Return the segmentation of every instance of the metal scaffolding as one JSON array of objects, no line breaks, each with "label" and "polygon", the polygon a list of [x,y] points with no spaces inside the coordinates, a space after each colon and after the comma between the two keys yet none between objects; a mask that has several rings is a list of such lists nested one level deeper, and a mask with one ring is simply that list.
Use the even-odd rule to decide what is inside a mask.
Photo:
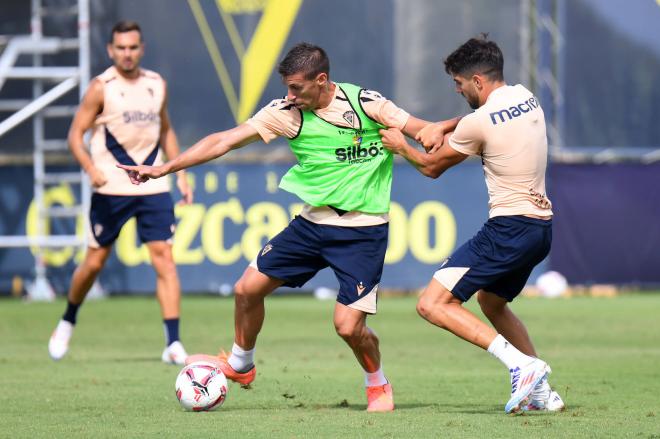
[{"label": "metal scaffolding", "polygon": [[[26,120],[32,117],[33,137],[34,201],[37,212],[37,236],[0,236],[0,247],[32,247],[35,258],[35,281],[27,286],[28,298],[35,300],[49,300],[54,298],[54,293],[46,276],[46,267],[43,253],[46,248],[75,246],[82,248],[86,243],[85,238],[75,234],[65,235],[51,235],[47,233],[52,218],[68,218],[74,221],[81,219],[86,225],[90,196],[90,187],[84,172],[62,172],[52,168],[47,159],[48,153],[68,151],[67,139],[45,138],[45,122],[47,118],[73,116],[77,106],[53,105],[57,100],[78,86],[80,98],[90,82],[89,0],[73,0],[69,8],[46,8],[41,0],[31,0],[31,34],[10,36],[0,58],[0,90],[7,80],[32,80],[32,99],[0,100],[0,111],[16,111],[0,123],[0,137]],[[79,205],[67,207],[46,205],[45,194],[49,186],[64,183],[80,187]],[[64,38],[57,36],[47,36],[43,34],[44,22],[56,14],[66,14],[77,15],[77,30],[75,38]],[[52,55],[74,50],[78,51],[77,66],[43,66],[43,55]],[[16,66],[20,55],[31,55],[32,66]]]},{"label": "metal scaffolding", "polygon": [[520,15],[520,52],[521,56],[520,69],[521,82],[529,85],[531,90],[537,95],[540,100],[546,115],[550,152],[557,152],[565,146],[564,139],[564,83],[563,64],[564,54],[563,21],[565,5],[565,0],[521,0]]}]

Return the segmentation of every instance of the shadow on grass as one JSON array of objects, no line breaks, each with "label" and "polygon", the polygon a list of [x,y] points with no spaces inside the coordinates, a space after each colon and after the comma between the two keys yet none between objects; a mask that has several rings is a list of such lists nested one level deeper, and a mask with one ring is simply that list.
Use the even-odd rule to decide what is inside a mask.
[{"label": "shadow on grass", "polygon": [[[504,414],[503,408],[499,406],[479,407],[469,404],[448,404],[426,403],[404,403],[395,405],[395,412],[424,409],[431,409],[438,412],[447,413],[478,414]],[[286,407],[287,409],[316,410],[347,410],[353,412],[361,412],[366,411],[366,404],[362,403],[356,404],[350,404],[343,402],[332,404],[308,404],[300,403]],[[224,407],[222,411],[237,411],[235,412],[254,410],[273,410],[273,407],[253,406],[248,407]]]},{"label": "shadow on grass", "polygon": [[[329,404],[325,405],[321,404],[315,404],[310,406],[309,408],[314,409],[345,410],[356,411],[366,411],[366,403],[354,404],[346,404],[342,402],[338,404]],[[427,408],[432,407],[436,404],[415,403],[403,404],[395,404],[395,411],[409,410],[414,409]]]},{"label": "shadow on grass", "polygon": [[[434,412],[452,414],[476,414],[487,415],[526,416],[542,416],[555,415],[561,413],[569,413],[573,412],[573,416],[579,416],[581,406],[572,406],[562,412],[551,413],[539,411],[529,412],[523,412],[513,415],[506,415],[504,411],[504,404],[500,405],[477,405],[469,403],[400,403],[395,406],[395,411],[402,411],[424,409],[430,409]],[[302,408],[323,409],[345,409],[353,411],[362,411],[366,409],[366,404],[350,404],[346,406],[336,404],[334,405],[315,405]]]}]

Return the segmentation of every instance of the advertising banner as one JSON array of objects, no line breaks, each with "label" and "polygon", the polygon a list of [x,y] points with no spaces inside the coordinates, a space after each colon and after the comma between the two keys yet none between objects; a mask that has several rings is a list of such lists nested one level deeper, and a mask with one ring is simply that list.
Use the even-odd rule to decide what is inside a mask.
[{"label": "advertising banner", "polygon": [[[246,267],[269,239],[283,229],[301,208],[300,199],[277,188],[279,181],[290,165],[212,164],[193,168],[190,175],[195,187],[195,200],[192,205],[176,207],[178,221],[173,248],[183,290],[187,292],[218,292],[230,289]],[[456,247],[473,235],[487,218],[487,196],[480,163],[476,160],[467,162],[436,180],[424,177],[408,164],[402,163],[395,166],[390,217],[390,236],[385,268],[381,284],[384,288],[413,289],[426,285],[439,265]],[[137,237],[135,220],[131,220],[124,227],[116,243],[111,257],[101,275],[101,284],[107,291],[119,293],[145,293],[154,291],[155,276],[148,260],[148,253]],[[0,173],[0,203],[5,211],[0,222],[0,234],[36,234],[36,210],[31,200],[32,176],[30,167],[10,167]],[[74,248],[48,249],[44,254],[51,282],[59,293],[65,292],[71,275],[82,254]],[[34,260],[30,249],[0,249],[0,291],[8,291],[11,280],[16,276],[32,279]],[[47,203],[66,206],[76,204],[77,190],[66,184],[59,184],[46,190]],[[82,232],[83,223],[80,219],[75,227],[71,220],[52,219],[48,228],[52,234]],[[321,286],[333,287],[337,284],[331,271],[326,269],[307,284],[306,290]]]},{"label": "advertising banner", "polygon": [[569,282],[586,284],[601,283],[650,285],[660,285],[660,189],[660,165],[617,164],[613,165],[555,165],[550,168],[551,193],[555,216],[553,226],[553,245],[550,257],[550,266],[566,276]]}]

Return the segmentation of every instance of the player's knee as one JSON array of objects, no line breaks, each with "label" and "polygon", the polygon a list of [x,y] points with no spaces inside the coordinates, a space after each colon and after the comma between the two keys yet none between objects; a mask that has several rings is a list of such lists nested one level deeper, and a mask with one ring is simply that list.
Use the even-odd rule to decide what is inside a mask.
[{"label": "player's knee", "polygon": [[424,319],[428,320],[432,313],[434,307],[434,303],[427,295],[422,295],[419,299],[417,303],[416,309],[418,314]]},{"label": "player's knee", "polygon": [[174,262],[171,258],[169,258],[163,257],[165,258],[161,258],[158,262],[159,267],[166,273],[168,274],[175,275],[176,273],[176,266]]},{"label": "player's knee", "polygon": [[234,285],[233,291],[235,296],[242,297],[246,295],[246,291],[245,284],[242,280],[243,279],[239,279]]},{"label": "player's knee", "polygon": [[164,259],[157,262],[152,260],[153,265],[156,269],[159,277],[166,278],[173,278],[171,279],[177,278],[177,274],[176,267],[175,263],[171,260]]},{"label": "player's knee", "polygon": [[104,260],[100,259],[89,259],[85,261],[85,267],[88,271],[92,273],[97,274],[101,271],[104,265]]},{"label": "player's knee", "polygon": [[150,255],[152,264],[156,270],[164,275],[176,275],[176,266],[170,249],[158,249],[156,250],[152,250]]},{"label": "player's knee", "polygon": [[234,288],[234,294],[237,299],[244,300],[248,300],[256,296],[252,288],[249,287],[249,283],[242,278],[235,283]]},{"label": "player's knee", "polygon": [[349,323],[335,321],[335,328],[336,332],[341,338],[350,343],[355,341],[359,339],[361,334],[361,328],[357,325]]},{"label": "player's knee", "polygon": [[416,309],[419,315],[426,320],[441,328],[448,328],[446,323],[448,314],[448,310],[444,307],[447,305],[428,295],[422,295],[418,301]]}]

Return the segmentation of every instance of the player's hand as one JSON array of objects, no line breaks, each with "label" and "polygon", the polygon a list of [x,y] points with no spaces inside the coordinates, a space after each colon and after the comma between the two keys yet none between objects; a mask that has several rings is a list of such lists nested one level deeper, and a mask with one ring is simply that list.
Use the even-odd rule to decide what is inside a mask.
[{"label": "player's hand", "polygon": [[435,123],[427,125],[418,132],[415,138],[424,148],[428,153],[432,153],[438,150],[443,144],[444,138],[446,133],[444,127],[441,123]]},{"label": "player's hand", "polygon": [[94,188],[99,188],[103,186],[107,183],[107,179],[105,175],[102,171],[95,167],[91,167],[87,172],[91,183]]},{"label": "player's hand", "polygon": [[178,173],[177,176],[177,186],[182,196],[181,201],[177,204],[182,204],[187,205],[192,204],[193,198],[193,193],[192,189],[188,183],[188,180],[185,173]]},{"label": "player's hand", "polygon": [[117,164],[116,166],[127,171],[129,178],[133,184],[138,185],[147,181],[150,179],[158,178],[165,174],[158,167],[143,165],[132,166]]},{"label": "player's hand", "polygon": [[400,130],[395,128],[389,128],[388,130],[380,129],[379,132],[382,138],[382,143],[384,147],[394,153],[398,154],[406,148],[407,142],[404,136]]},{"label": "player's hand", "polygon": [[433,146],[429,151],[428,149],[428,154],[432,154],[439,150],[442,146],[447,145],[449,141],[449,139],[453,133],[453,131],[449,131],[444,134],[443,142],[439,145]]}]

